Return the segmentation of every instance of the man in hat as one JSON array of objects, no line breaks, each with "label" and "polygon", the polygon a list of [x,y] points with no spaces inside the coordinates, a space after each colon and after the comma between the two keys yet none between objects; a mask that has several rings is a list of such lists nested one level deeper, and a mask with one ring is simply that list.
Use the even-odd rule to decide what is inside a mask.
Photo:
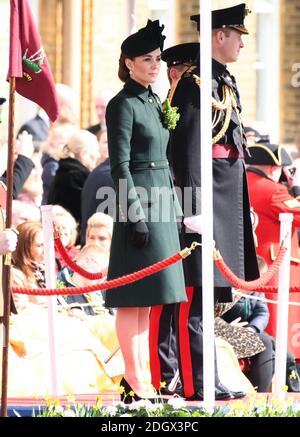
[{"label": "man in hat", "polygon": [[[275,144],[265,143],[266,144],[259,143],[249,147],[249,151],[250,155],[245,157],[245,160],[248,165],[247,170],[247,174],[251,204],[258,216],[259,224],[256,230],[258,241],[257,253],[265,259],[268,265],[272,264],[280,247],[280,232],[279,213],[293,213],[294,217],[293,222],[292,250],[291,273],[291,285],[294,286],[300,285],[300,263],[299,248],[297,234],[297,227],[300,227],[300,178],[293,164],[292,160],[284,147]],[[275,285],[278,281],[278,276],[274,276],[271,280],[269,285]],[[287,182],[286,184],[279,182],[284,178]]]},{"label": "man in hat", "polygon": [[[300,179],[290,157],[285,149],[278,145],[268,143],[264,144],[260,143],[249,147],[250,156],[246,156],[248,182],[251,204],[258,216],[259,222],[256,232],[257,238],[257,253],[264,258],[268,266],[273,263],[280,249],[280,228],[279,213],[293,213],[290,273],[290,286],[300,287],[300,261],[297,229],[300,225]],[[299,360],[300,356],[300,348],[297,341],[292,341],[296,331],[294,325],[300,318],[300,310],[298,306],[291,306],[289,314],[289,348]],[[276,336],[276,305],[269,305],[270,321],[267,330],[271,335]],[[278,285],[278,273],[269,281],[268,285]],[[291,296],[291,300],[300,300],[300,293],[294,292]],[[280,182],[283,174],[287,184]],[[277,300],[273,293],[267,297]]]},{"label": "man in hat", "polygon": [[[186,43],[180,44],[170,47],[162,52],[162,56],[161,59],[166,62],[168,70],[167,71],[168,77],[171,87],[170,91],[171,91],[176,88],[177,84],[183,73],[187,72],[196,67],[199,56],[200,44],[197,42],[190,42]],[[172,100],[171,96],[169,91],[169,99]]]},{"label": "man in hat", "polygon": [[[212,11],[212,99],[213,121],[212,131],[213,163],[214,227],[214,239],[225,261],[236,275],[242,279],[253,280],[259,277],[252,231],[245,168],[243,159],[246,142],[240,115],[241,108],[236,81],[227,69],[226,63],[237,61],[240,49],[244,47],[241,35],[249,33],[244,25],[246,10],[245,3],[231,8]],[[182,192],[191,192],[191,198],[183,198],[185,220],[201,214],[200,191],[201,184],[200,169],[200,72],[198,67],[191,72],[185,73],[179,81],[173,96],[172,105],[179,108],[180,118],[171,137],[170,151],[176,185],[180,187]],[[180,375],[183,384],[185,396],[190,399],[199,400],[203,399],[203,350],[202,327],[202,290],[205,294],[205,275],[202,280],[202,252],[198,249],[184,263],[186,288],[189,302],[179,304],[177,309],[178,343],[178,351]],[[232,299],[230,282],[215,268],[214,279],[215,301],[226,302]],[[220,383],[215,364],[215,399],[230,399],[244,396],[243,392],[232,392]],[[184,225],[181,234],[182,247],[189,246],[193,240],[201,241],[201,236],[192,232]],[[191,16],[200,30],[200,16]]]}]

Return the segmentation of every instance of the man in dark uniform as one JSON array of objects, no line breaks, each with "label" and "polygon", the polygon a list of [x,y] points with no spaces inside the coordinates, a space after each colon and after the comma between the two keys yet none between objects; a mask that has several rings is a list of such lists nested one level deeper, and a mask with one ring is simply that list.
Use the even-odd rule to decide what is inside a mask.
[{"label": "man in dark uniform", "polygon": [[[248,280],[253,280],[259,277],[252,231],[245,167],[243,159],[246,141],[240,116],[241,108],[238,90],[234,77],[228,72],[226,64],[236,61],[243,44],[241,37],[248,32],[244,25],[244,20],[247,10],[244,3],[234,7],[212,11],[212,110],[213,184],[214,206],[214,238],[224,260],[238,277]],[[184,192],[184,188],[189,187],[192,193],[190,211],[184,210],[185,217],[200,214],[200,200],[199,189],[201,185],[200,168],[199,124],[200,120],[200,98],[199,91],[201,83],[198,67],[192,71],[185,73],[179,81],[173,96],[172,105],[179,108],[180,118],[171,138],[170,151],[176,185]],[[178,305],[177,312],[179,369],[185,396],[190,399],[203,400],[203,350],[202,327],[202,287],[205,294],[205,276],[202,283],[202,250],[197,250],[184,262],[186,286],[189,302]],[[232,299],[230,284],[216,268],[214,272],[215,301],[226,302]],[[216,369],[215,382],[215,398],[220,399],[243,397],[244,393],[231,392],[221,384]],[[188,231],[184,225],[181,234],[181,242],[183,247],[189,246],[193,240],[201,241],[201,236]],[[197,14],[191,18],[200,28],[200,18]],[[183,206],[188,205],[188,199],[183,199]]]},{"label": "man in dark uniform", "polygon": [[[150,363],[152,382],[155,388],[163,394],[170,395],[175,393],[182,394],[182,387],[178,375],[178,367],[176,337],[175,317],[174,304],[169,305],[160,305],[152,308],[150,323],[155,323],[157,328],[154,331],[158,334],[155,336],[150,336]],[[172,104],[172,99],[178,83],[183,74],[196,68],[200,46],[199,42],[190,42],[173,46],[168,48],[162,52],[162,59],[167,65],[167,73],[170,84],[168,95],[169,102]],[[167,152],[172,172],[172,156]],[[164,382],[165,387],[160,387],[160,382]]]}]

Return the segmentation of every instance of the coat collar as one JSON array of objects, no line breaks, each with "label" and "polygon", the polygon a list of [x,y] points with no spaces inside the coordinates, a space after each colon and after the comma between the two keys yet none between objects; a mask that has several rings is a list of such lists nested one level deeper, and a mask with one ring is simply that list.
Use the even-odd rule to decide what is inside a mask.
[{"label": "coat collar", "polygon": [[130,78],[126,81],[126,82],[124,86],[124,90],[127,91],[141,99],[142,101],[147,102],[149,97],[149,93],[150,94],[154,95],[151,87],[150,84],[148,88],[147,88]]},{"label": "coat collar", "polygon": [[227,70],[227,66],[219,62],[214,59],[212,59],[212,77],[213,79],[224,74]]}]

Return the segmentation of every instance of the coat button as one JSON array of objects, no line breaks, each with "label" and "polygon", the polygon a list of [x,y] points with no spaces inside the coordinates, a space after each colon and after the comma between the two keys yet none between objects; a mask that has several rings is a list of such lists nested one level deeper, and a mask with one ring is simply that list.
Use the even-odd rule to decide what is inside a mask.
[{"label": "coat button", "polygon": [[150,165],[150,167],[153,167],[151,168],[155,167],[155,163],[153,162],[151,162]]},{"label": "coat button", "polygon": [[148,99],[149,103],[153,103],[153,99],[151,98]]}]

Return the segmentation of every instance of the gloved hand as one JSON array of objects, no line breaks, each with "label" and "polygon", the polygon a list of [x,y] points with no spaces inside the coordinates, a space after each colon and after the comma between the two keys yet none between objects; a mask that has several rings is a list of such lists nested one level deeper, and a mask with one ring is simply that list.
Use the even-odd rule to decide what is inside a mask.
[{"label": "gloved hand", "polygon": [[202,234],[202,215],[194,215],[196,216],[192,216],[184,218],[184,221],[183,221],[186,227],[199,234]]},{"label": "gloved hand", "polygon": [[148,244],[150,237],[149,230],[147,224],[143,221],[142,220],[135,223],[131,223],[130,225],[131,235],[132,242],[134,247],[136,247],[140,248],[144,247]]},{"label": "gloved hand", "polygon": [[177,226],[178,234],[180,235],[181,234],[182,226],[182,221],[181,220],[176,222]]},{"label": "gloved hand", "polygon": [[287,181],[288,187],[290,189],[296,186],[300,186],[300,175],[298,169],[294,166],[286,166],[282,168],[282,172],[283,172],[285,176]]}]

